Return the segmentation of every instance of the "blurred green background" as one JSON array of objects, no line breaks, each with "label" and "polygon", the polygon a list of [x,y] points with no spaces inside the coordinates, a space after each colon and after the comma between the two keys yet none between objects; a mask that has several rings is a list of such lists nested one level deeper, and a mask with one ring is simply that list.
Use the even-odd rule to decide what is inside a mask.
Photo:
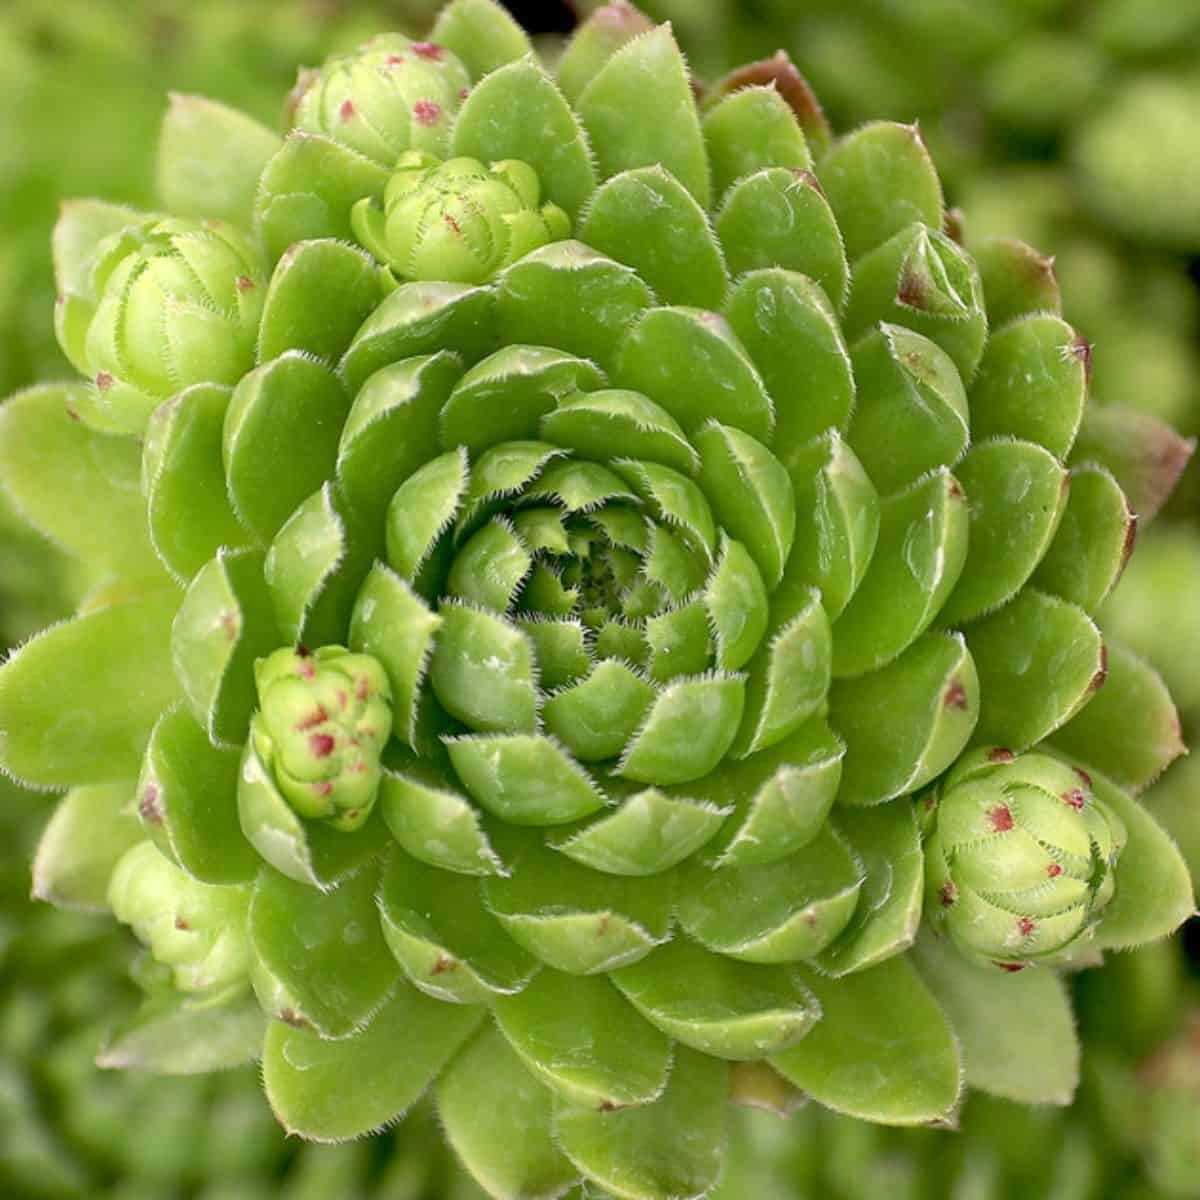
[{"label": "blurred green background", "polygon": [[[671,20],[698,76],[715,78],[739,63],[785,50],[815,86],[839,130],[878,117],[920,122],[971,240],[993,233],[1018,237],[1053,255],[1069,318],[1094,345],[1096,399],[1135,406],[1191,435],[1200,429],[1200,0],[645,0],[648,15]],[[420,1111],[384,1139],[342,1147],[299,1147],[277,1132],[251,1075],[172,1081],[104,1072],[92,1065],[106,1025],[137,999],[132,944],[101,916],[66,914],[29,900],[29,860],[51,805],[0,781],[0,1196],[140,1200],[356,1200],[477,1200],[483,1194],[450,1164],[429,1114]],[[276,125],[297,69],[384,28],[423,32],[439,0],[5,0],[0,7],[0,395],[71,372],[53,342],[49,237],[60,199],[91,193],[145,207],[153,204],[155,135],[168,90],[209,94]],[[787,1120],[768,1112],[739,1116],[733,1134],[736,1151],[719,1200],[807,1200],[811,1198],[1125,1200],[1200,1197],[1200,935],[1189,959],[1182,939],[1110,960],[1077,980],[1086,1050],[1084,1089],[1070,1110],[1028,1110],[976,1097],[965,1106],[960,1131],[890,1132],[804,1108]],[[1168,509],[1139,532],[1139,549],[1104,618],[1107,629],[1157,664],[1173,689],[1189,739],[1200,737],[1200,486],[1195,463]],[[82,601],[90,581],[0,510],[0,645],[13,645]],[[1200,872],[1200,755],[1179,761],[1146,798]],[[552,55],[570,18],[565,1],[509,5]],[[598,4],[577,0],[581,16]]]}]

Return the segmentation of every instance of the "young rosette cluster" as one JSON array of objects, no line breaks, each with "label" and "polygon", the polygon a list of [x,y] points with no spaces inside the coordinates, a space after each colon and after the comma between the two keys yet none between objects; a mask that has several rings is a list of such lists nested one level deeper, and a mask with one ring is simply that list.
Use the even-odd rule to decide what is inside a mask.
[{"label": "young rosette cluster", "polygon": [[[900,1126],[952,1118],[966,1083],[1024,1101],[1066,1100],[1078,1070],[1071,1011],[1053,964],[1164,936],[1192,910],[1187,868],[1133,796],[1181,750],[1174,709],[1156,674],[1100,635],[1091,617],[1126,561],[1136,518],[1103,460],[1116,435],[1087,408],[1088,347],[1062,319],[1054,274],[1027,246],[995,241],[968,255],[916,129],[877,122],[834,141],[807,86],[784,58],[753,65],[705,90],[695,86],[671,35],[622,3],[598,10],[548,73],[517,26],[493,0],[453,0],[425,43],[389,36],[304,77],[285,138],[214,102],[179,97],[166,117],[159,168],[164,208],[224,220],[268,264],[250,369],[230,378],[226,322],[187,342],[187,372],[159,329],[120,322],[119,356],[179,381],[137,431],[96,420],[95,381],[19,394],[0,413],[2,479],[30,520],[112,576],[79,616],[27,643],[0,671],[0,753],[16,777],[69,792],[39,861],[47,877],[85,875],[176,974],[175,1004],[156,1004],[106,1053],[147,1068],[199,1070],[261,1055],[269,1102],[288,1129],[318,1140],[350,1139],[393,1122],[431,1089],[450,1144],[493,1197],[555,1196],[576,1187],[649,1200],[707,1195],[719,1175],[727,1098],[786,1110],[801,1091],[837,1111]],[[88,201],[66,208],[55,243],[60,278],[96,280],[111,246],[171,221]],[[968,929],[925,897],[927,869],[979,905],[1042,923],[1025,938]],[[973,846],[959,836],[986,791],[1012,813],[1008,842]],[[1082,808],[1049,806],[1079,765],[1089,773]],[[137,814],[139,846],[104,836],[123,812]],[[152,266],[183,272],[177,236]],[[930,787],[942,796],[936,822],[922,829]]]}]

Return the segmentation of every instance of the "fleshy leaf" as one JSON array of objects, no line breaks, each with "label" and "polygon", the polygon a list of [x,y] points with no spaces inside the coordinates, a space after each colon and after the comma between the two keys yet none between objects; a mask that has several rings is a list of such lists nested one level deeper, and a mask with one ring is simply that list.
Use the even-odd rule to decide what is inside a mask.
[{"label": "fleshy leaf", "polygon": [[775,87],[764,85],[744,88],[721,98],[703,116],[703,130],[713,174],[713,197],[720,201],[735,183],[768,168],[791,169],[787,173],[795,176],[812,168],[812,158],[795,113]]},{"label": "fleshy leaf", "polygon": [[529,1071],[496,1028],[489,1026],[457,1056],[441,1077],[437,1089],[437,1110],[447,1139],[469,1172],[496,1200],[524,1200],[528,1197],[557,1196],[577,1178],[578,1173],[557,1147],[552,1134],[553,1094]]},{"label": "fleshy leaf", "polygon": [[[830,722],[847,743],[839,802],[851,805],[870,805],[911,793],[949,767],[971,738],[980,709],[980,684],[973,659],[960,634],[929,633],[916,641],[906,652],[882,670],[852,679],[836,681],[830,693]],[[892,714],[886,723],[877,719],[880,710]]]},{"label": "fleshy leaf", "polygon": [[961,1044],[966,1085],[1024,1104],[1069,1104],[1079,1080],[1080,1048],[1069,998],[1063,983],[1054,971],[1037,967],[1013,973],[969,960],[949,942],[926,933],[919,941],[913,958],[921,974],[950,1017]]},{"label": "fleshy leaf", "polygon": [[[382,1128],[409,1110],[483,1018],[484,1009],[434,1001],[403,984],[366,1027],[345,1040],[330,1041],[275,1021],[268,1028],[263,1053],[263,1079],[269,1103],[285,1130],[315,1141],[345,1141]],[[403,1057],[393,1053],[397,1044],[408,1047]]]},{"label": "fleshy leaf", "polygon": [[657,1103],[609,1113],[560,1105],[556,1123],[559,1144],[564,1153],[586,1177],[624,1200],[659,1200],[666,1195],[676,1200],[697,1200],[707,1194],[719,1175],[723,1145],[728,1072],[725,1064],[686,1048],[679,1048],[665,1092]]},{"label": "fleshy leaf", "polygon": [[627,171],[606,182],[592,199],[578,228],[581,241],[636,269],[665,304],[720,309],[730,282],[721,249],[704,210],[673,175],[657,165]]},{"label": "fleshy leaf", "polygon": [[41,835],[32,867],[32,896],[60,907],[93,911],[108,911],[107,890],[112,870],[123,853],[145,836],[135,816],[128,810],[131,791],[128,782],[74,788],[62,798]]},{"label": "fleshy leaf", "polygon": [[[661,164],[707,209],[710,196],[710,180],[707,156],[686,67],[669,26],[658,26],[623,46],[600,70],[580,95],[576,105],[590,136],[602,178],[608,179],[628,169]],[[635,123],[629,121],[629,99],[637,96],[639,117]]]},{"label": "fleshy leaf", "polygon": [[430,36],[434,43],[444,45],[458,56],[476,81],[505,64],[526,57],[533,47],[519,25],[500,4],[492,0],[452,0],[440,13]]},{"label": "fleshy leaf", "polygon": [[240,757],[236,750],[215,747],[185,707],[178,704],[163,714],[152,731],[135,797],[143,828],[170,859],[199,881],[211,884],[238,884],[252,881],[260,861],[240,830],[235,800]]},{"label": "fleshy leaf", "polygon": [[1015,318],[1040,313],[1062,314],[1062,298],[1052,259],[1043,255],[1024,243],[1013,239],[989,238],[971,248],[981,274],[990,327],[997,330]]},{"label": "fleshy leaf", "polygon": [[169,666],[170,626],[179,602],[177,591],[161,591],[99,609],[42,633],[11,655],[0,670],[0,763],[20,781],[51,788],[134,779],[138,772],[144,746],[156,719],[178,697],[178,686]]},{"label": "fleshy leaf", "polygon": [[[87,562],[131,578],[162,578],[162,570],[147,535],[146,508],[140,490],[141,448],[138,439],[95,432],[72,417],[73,408],[86,389],[82,385],[46,384],[19,393],[0,404],[0,487],[26,521],[62,548]],[[94,523],[80,518],[87,513],[104,515],[104,536],[98,536]]]},{"label": "fleshy leaf", "polygon": [[574,221],[597,185],[585,135],[569,105],[552,80],[531,57],[498,68],[472,89],[457,117],[454,129],[455,153],[485,162],[517,160],[535,168],[542,190],[541,200],[559,205]]},{"label": "fleshy leaf", "polygon": [[214,1004],[211,998],[172,993],[150,1001],[134,1016],[115,1029],[95,1059],[101,1068],[149,1071],[164,1075],[196,1075],[231,1069],[258,1057],[262,1049],[264,1024],[262,1014],[248,990],[239,990],[223,1002]]},{"label": "fleshy leaf", "polygon": [[605,977],[582,978],[544,969],[519,995],[497,998],[493,1009],[500,1030],[523,1061],[545,1085],[573,1104],[603,1110],[651,1103],[664,1091],[670,1066],[671,1044],[664,1034],[650,1025]]},{"label": "fleshy leaf", "polygon": [[258,182],[266,163],[283,144],[278,135],[243,113],[203,96],[171,94],[159,141],[156,169],[157,196],[165,209],[175,215],[200,219],[217,217],[244,229],[250,225]]},{"label": "fleshy leaf", "polygon": [[722,1058],[751,1062],[779,1052],[800,1041],[821,1015],[814,998],[791,968],[743,963],[710,952],[682,939],[675,939],[638,963],[613,972],[613,982],[646,1019],[674,1039],[701,1052]]},{"label": "fleshy leaf", "polygon": [[1137,792],[1149,785],[1180,755],[1185,753],[1179,714],[1160,674],[1148,663],[1112,640],[1106,642],[1105,681],[1094,697],[1053,736],[1054,745],[1105,774],[1114,783]]},{"label": "fleshy leaf", "polygon": [[340,882],[336,887],[323,893],[264,867],[254,884],[247,927],[254,954],[253,979],[260,1003],[270,1016],[329,1038],[344,1038],[367,1025],[386,1001],[399,976],[399,968],[388,948],[379,922],[374,899],[379,870],[371,864]]},{"label": "fleshy leaf", "polygon": [[806,971],[801,973],[821,1004],[823,1018],[798,1045],[770,1060],[777,1070],[820,1103],[840,1113],[886,1125],[918,1125],[949,1118],[957,1105],[961,1089],[960,1051],[949,1020],[908,960],[896,957],[867,970],[834,980]]},{"label": "fleshy leaf", "polygon": [[1104,683],[1104,647],[1098,629],[1081,609],[1027,586],[1007,607],[968,628],[967,641],[981,681],[981,707],[974,741],[979,744],[998,744],[1018,752],[1049,736],[1074,715]]}]

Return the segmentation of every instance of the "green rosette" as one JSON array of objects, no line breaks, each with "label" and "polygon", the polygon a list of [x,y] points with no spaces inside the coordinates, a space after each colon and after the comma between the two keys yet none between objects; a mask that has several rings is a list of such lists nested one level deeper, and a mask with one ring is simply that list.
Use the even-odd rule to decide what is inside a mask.
[{"label": "green rosette", "polygon": [[[713,86],[701,106],[670,30],[606,8],[580,29],[553,77],[493,0],[454,0],[422,44],[391,35],[306,77],[282,143],[213,106],[170,114],[159,175],[198,177],[221,130],[221,194],[247,197],[238,224],[270,263],[249,371],[191,382],[155,407],[142,440],[96,427],[76,385],[20,394],[0,414],[0,445],[43,423],[77,453],[18,453],[5,484],[41,528],[69,525],[73,459],[110,450],[119,467],[89,481],[89,505],[120,493],[136,514],[117,540],[80,551],[124,562],[111,600],[29,642],[0,672],[3,765],[42,787],[120,786],[145,838],[130,860],[97,849],[99,876],[118,870],[113,904],[186,979],[224,932],[247,953],[219,957],[214,987],[179,991],[170,1029],[193,1069],[261,1055],[267,1098],[286,1129],[317,1140],[344,1141],[391,1124],[431,1091],[449,1143],[489,1196],[532,1197],[587,1191],[648,1200],[708,1195],[719,1176],[728,1098],[767,1104],[801,1091],[833,1110],[894,1126],[951,1120],[965,1082],[1028,1103],[1067,1098],[1079,1063],[1060,961],[1164,937],[1191,911],[1190,879],[1177,851],[1133,797],[1180,751],[1174,708],[1156,674],[1101,636],[1090,615],[1118,579],[1131,543],[1134,513],[1098,450],[1116,435],[1089,425],[1087,344],[1057,315],[1058,293],[1017,245],[975,259],[948,233],[939,180],[917,129],[879,122],[834,141],[808,86],[783,59],[753,65]],[[1003,747],[1017,773],[1082,770],[1116,829],[1082,926],[1055,948],[1014,946],[1000,971],[921,921],[930,851],[916,802],[983,747]],[[124,214],[95,201],[59,223],[59,272],[81,277]],[[152,928],[136,902],[172,879],[180,912],[196,897],[195,931]],[[104,822],[80,809],[42,858],[53,875]],[[439,106],[436,146],[418,139],[427,103]],[[147,1013],[135,1042],[154,1046],[162,1017]],[[1137,736],[1110,736],[1134,711]]]}]

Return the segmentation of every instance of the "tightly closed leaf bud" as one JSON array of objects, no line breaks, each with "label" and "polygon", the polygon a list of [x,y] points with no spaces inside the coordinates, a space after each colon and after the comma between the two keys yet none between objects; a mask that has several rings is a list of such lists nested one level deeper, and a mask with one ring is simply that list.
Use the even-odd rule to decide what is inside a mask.
[{"label": "tightly closed leaf bud", "polygon": [[535,170],[516,160],[493,163],[489,168],[472,158],[456,158],[444,163],[415,151],[403,155],[385,190],[382,207],[369,197],[356,203],[351,220],[358,241],[403,279],[483,283],[529,252],[568,236],[571,222],[564,211],[553,203],[538,207],[541,187]]},{"label": "tightly closed leaf bud", "polygon": [[234,384],[253,364],[258,326],[263,306],[267,266],[251,240],[220,220],[149,219],[124,226],[99,242],[90,263],[84,294],[63,293],[57,307],[57,334],[65,354],[92,382],[88,398],[74,409],[87,423],[106,432],[142,433],[154,408],[176,392],[196,383]]},{"label": "tightly closed leaf bud", "polygon": [[418,150],[441,156],[448,148],[453,119],[471,81],[464,65],[452,51],[431,42],[415,42],[397,33],[374,37],[355,52],[333,57],[320,70],[303,74],[293,98],[296,128],[325,136],[390,169],[407,150]]},{"label": "tightly closed leaf bud", "polygon": [[185,993],[209,993],[216,999],[247,981],[248,949],[244,928],[250,892],[246,888],[213,886],[199,882],[164,857],[151,842],[145,840],[126,852],[112,872],[107,898],[117,920],[130,925],[158,962],[171,968],[175,986]]},{"label": "tightly closed leaf bud", "polygon": [[349,831],[359,828],[369,817],[381,779],[380,754],[391,732],[391,690],[386,676],[373,658],[328,645],[313,653],[282,648],[256,664],[255,675],[261,709],[253,722],[247,756],[253,755],[265,766],[282,796],[301,817],[326,820],[337,829]]},{"label": "tightly closed leaf bud", "polygon": [[1089,775],[1047,755],[1035,753],[1015,757],[1007,750],[992,748],[972,752],[948,776],[937,794],[926,799],[927,838],[925,843],[928,914],[935,925],[947,930],[961,948],[1010,968],[1058,954],[1082,937],[1113,895],[1113,870],[1126,838],[1119,819],[1095,797]]}]

